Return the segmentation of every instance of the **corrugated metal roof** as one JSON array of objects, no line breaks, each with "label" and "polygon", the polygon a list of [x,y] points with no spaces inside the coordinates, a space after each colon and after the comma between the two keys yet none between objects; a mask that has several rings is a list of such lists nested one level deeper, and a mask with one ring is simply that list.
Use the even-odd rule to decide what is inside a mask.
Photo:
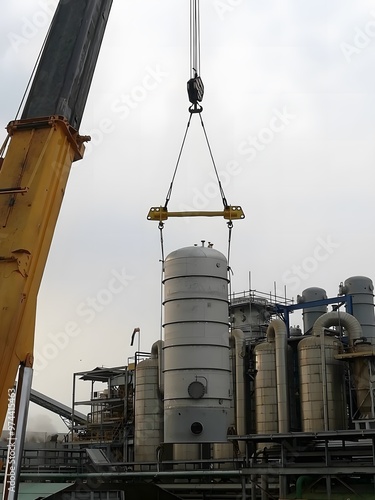
[{"label": "corrugated metal roof", "polygon": [[[72,486],[72,483],[20,483],[18,497],[19,500],[35,500],[41,498],[46,498],[49,496]],[[0,492],[2,495],[3,487],[3,483],[0,486]]]}]

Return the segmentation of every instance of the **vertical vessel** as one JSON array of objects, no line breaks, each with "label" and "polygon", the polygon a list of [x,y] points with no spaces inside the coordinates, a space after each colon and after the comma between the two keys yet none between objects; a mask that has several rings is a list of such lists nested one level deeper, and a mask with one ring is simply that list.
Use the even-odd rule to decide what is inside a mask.
[{"label": "vertical vessel", "polygon": [[228,299],[227,260],[223,254],[203,244],[201,247],[195,246],[182,248],[169,254],[165,260],[164,291],[164,412],[165,421],[164,438],[165,443],[210,443],[227,441],[228,414],[230,409],[230,373],[229,350]]}]

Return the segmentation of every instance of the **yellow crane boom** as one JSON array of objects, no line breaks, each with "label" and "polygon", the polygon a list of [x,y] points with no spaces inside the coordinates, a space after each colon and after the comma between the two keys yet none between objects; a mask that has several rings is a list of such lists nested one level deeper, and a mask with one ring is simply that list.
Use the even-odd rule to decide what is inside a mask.
[{"label": "yellow crane boom", "polygon": [[32,366],[37,296],[72,163],[82,157],[84,150],[83,142],[89,138],[78,135],[78,131],[111,5],[113,0],[75,0],[71,2],[60,0],[21,119],[10,123],[7,128],[8,134],[6,142],[0,152],[0,425],[4,423],[8,402],[8,390],[13,387],[19,365]]},{"label": "yellow crane boom", "polygon": [[32,364],[37,294],[43,273],[72,162],[82,157],[83,149],[80,137],[74,133],[65,119],[55,116],[42,119],[11,122],[7,128],[11,138],[9,147],[0,171],[0,303],[1,307],[0,324],[0,422],[4,422],[8,398],[8,389],[13,386],[19,363]]}]

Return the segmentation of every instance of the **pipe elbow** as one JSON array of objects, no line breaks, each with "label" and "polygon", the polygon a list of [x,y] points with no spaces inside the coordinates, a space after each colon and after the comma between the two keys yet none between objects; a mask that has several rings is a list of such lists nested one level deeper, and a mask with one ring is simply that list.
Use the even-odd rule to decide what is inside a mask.
[{"label": "pipe elbow", "polygon": [[163,366],[163,346],[164,342],[162,340],[158,340],[152,345],[151,352],[151,358],[153,359],[157,359],[158,361],[158,387],[161,398],[164,394],[164,389]]},{"label": "pipe elbow", "polygon": [[270,342],[275,341],[275,337],[285,336],[286,339],[287,335],[287,332],[285,323],[280,319],[274,319],[269,325],[266,332],[267,340]]},{"label": "pipe elbow", "polygon": [[325,328],[333,326],[343,326],[348,333],[350,343],[351,347],[355,341],[362,337],[362,329],[360,324],[356,318],[348,313],[336,311],[332,311],[322,315],[316,321],[313,326],[312,335],[316,336],[321,335]]},{"label": "pipe elbow", "polygon": [[235,348],[236,352],[236,356],[242,358],[245,356],[245,348],[244,350],[245,342],[245,336],[244,332],[240,329],[233,329],[231,332],[231,337],[234,341]]}]

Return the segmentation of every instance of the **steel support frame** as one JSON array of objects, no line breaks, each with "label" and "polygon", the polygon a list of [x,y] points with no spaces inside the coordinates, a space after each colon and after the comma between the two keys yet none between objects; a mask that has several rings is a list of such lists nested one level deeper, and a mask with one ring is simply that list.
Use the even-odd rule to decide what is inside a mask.
[{"label": "steel support frame", "polygon": [[346,296],[334,297],[320,300],[288,305],[280,304],[275,305],[276,312],[286,324],[287,330],[289,333],[290,324],[289,317],[290,313],[296,310],[306,309],[323,305],[338,304],[342,305],[345,304],[346,306],[346,310],[349,314],[353,314],[352,295],[344,295]]}]

